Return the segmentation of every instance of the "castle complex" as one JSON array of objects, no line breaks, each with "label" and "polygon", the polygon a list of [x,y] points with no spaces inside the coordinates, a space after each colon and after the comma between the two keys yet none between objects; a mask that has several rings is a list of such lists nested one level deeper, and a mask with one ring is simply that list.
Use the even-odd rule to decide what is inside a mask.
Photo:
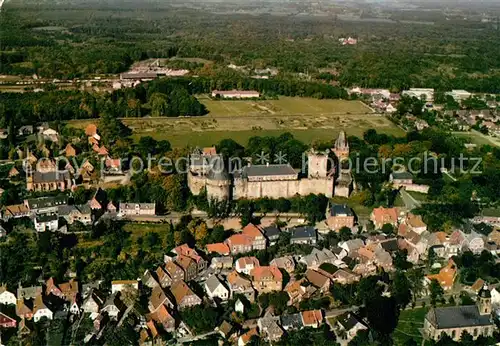
[{"label": "castle complex", "polygon": [[[197,149],[193,152],[190,158],[190,168],[188,174],[188,185],[193,195],[199,195],[205,188],[208,200],[215,199],[219,200],[228,199],[257,199],[265,197],[276,199],[281,198],[290,198],[297,195],[304,196],[310,194],[323,194],[330,198],[334,195],[335,185],[335,172],[328,167],[329,160],[328,155],[329,151],[319,152],[312,149],[307,154],[307,176],[302,177],[290,164],[279,164],[249,165],[236,170],[229,174],[224,167],[222,156],[216,153],[215,148],[204,148],[203,150]],[[344,158],[348,157],[349,149],[345,134],[341,132],[333,150],[340,159],[340,155]],[[338,187],[341,191],[340,195],[349,195],[349,181],[346,188],[345,183]]]}]

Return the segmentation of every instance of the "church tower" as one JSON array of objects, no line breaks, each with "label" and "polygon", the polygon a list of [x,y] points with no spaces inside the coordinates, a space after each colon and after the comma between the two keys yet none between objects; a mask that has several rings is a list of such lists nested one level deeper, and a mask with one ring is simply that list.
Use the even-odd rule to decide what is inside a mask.
[{"label": "church tower", "polygon": [[481,290],[479,292],[477,298],[477,303],[480,315],[487,315],[491,314],[492,310],[491,305],[491,293],[486,284],[485,284]]},{"label": "church tower", "polygon": [[346,134],[345,131],[341,131],[334,145],[333,151],[337,157],[339,161],[340,162],[348,158],[350,152]]}]

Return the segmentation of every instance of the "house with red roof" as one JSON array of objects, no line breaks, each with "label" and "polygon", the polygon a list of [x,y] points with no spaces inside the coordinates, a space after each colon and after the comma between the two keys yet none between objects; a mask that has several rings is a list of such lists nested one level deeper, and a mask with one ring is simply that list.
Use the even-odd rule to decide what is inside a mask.
[{"label": "house with red roof", "polygon": [[250,273],[252,280],[253,287],[260,293],[267,293],[273,291],[281,291],[282,289],[283,277],[281,272],[278,267],[274,266],[261,266],[253,269]]},{"label": "house with red roof", "polygon": [[10,317],[5,314],[0,312],[0,327],[5,328],[15,328],[17,324],[16,320]]},{"label": "house with red roof", "polygon": [[211,243],[213,244],[208,244],[206,245],[206,249],[209,254],[211,253],[215,253],[224,256],[226,256],[230,254],[230,250],[228,245],[224,243]]},{"label": "house with red roof", "polygon": [[377,229],[381,229],[384,224],[390,224],[394,226],[398,225],[399,208],[388,208],[380,207],[373,210],[370,216],[370,219],[374,224]]}]

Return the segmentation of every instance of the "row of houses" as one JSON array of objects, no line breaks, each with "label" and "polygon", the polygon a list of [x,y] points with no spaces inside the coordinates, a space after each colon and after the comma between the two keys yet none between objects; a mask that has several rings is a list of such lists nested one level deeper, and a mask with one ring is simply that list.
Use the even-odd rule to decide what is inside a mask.
[{"label": "row of houses", "polygon": [[37,198],[27,199],[21,204],[5,206],[1,212],[1,217],[5,222],[14,217],[14,219],[26,217],[33,219],[36,232],[52,231],[56,231],[60,229],[59,222],[60,218],[64,219],[66,224],[71,225],[78,221],[85,225],[90,225],[100,216],[105,212],[115,215],[124,217],[131,216],[148,216],[155,215],[155,203],[118,203],[118,209],[112,201],[108,201],[105,192],[99,188],[95,193],[91,200],[84,204],[76,205],[69,205],[68,196],[64,194],[56,196],[49,196]]}]

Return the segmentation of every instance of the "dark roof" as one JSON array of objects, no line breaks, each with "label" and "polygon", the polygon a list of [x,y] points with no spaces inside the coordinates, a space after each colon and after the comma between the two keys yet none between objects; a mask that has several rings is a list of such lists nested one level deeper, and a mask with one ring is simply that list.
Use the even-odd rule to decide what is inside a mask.
[{"label": "dark roof", "polygon": [[42,214],[37,216],[36,219],[37,222],[48,222],[57,220],[58,218],[57,214]]},{"label": "dark roof", "polygon": [[229,176],[227,172],[223,169],[222,170],[216,169],[211,168],[207,175],[207,178],[213,180],[229,180]]},{"label": "dark roof", "polygon": [[291,175],[295,175],[298,173],[288,164],[284,164],[280,165],[254,165],[248,166],[243,168],[243,176],[249,177],[256,176],[270,176]]},{"label": "dark roof", "polygon": [[292,239],[295,238],[295,239],[300,238],[316,238],[316,229],[310,226],[305,226],[307,227],[297,227],[293,229],[292,230]]},{"label": "dark roof", "polygon": [[70,175],[69,172],[46,172],[44,173],[37,171],[33,173],[33,183],[54,182],[56,181],[61,182],[70,179]]},{"label": "dark roof", "polygon": [[357,323],[361,323],[352,313],[348,312],[339,316],[338,321],[343,327],[346,331],[348,331],[352,329]]},{"label": "dark roof", "polygon": [[340,247],[336,246],[332,248],[331,247],[331,251],[336,255],[340,255],[341,252],[346,250]]},{"label": "dark roof", "polygon": [[44,197],[32,199],[27,199],[27,202],[28,206],[31,210],[36,209],[47,208],[57,206],[66,205],[68,202],[68,197],[65,195],[59,195],[61,196],[49,197]]},{"label": "dark roof", "polygon": [[282,315],[281,318],[281,324],[283,327],[297,329],[301,328],[303,325],[300,313],[294,313],[296,314],[286,315]]},{"label": "dark roof", "polygon": [[483,298],[491,298],[491,294],[490,290],[486,287],[483,286],[478,293],[478,297]]},{"label": "dark roof", "polygon": [[60,205],[62,206],[58,206],[58,214],[61,216],[68,216],[71,212],[75,210],[77,208],[73,205]]},{"label": "dark roof", "polygon": [[280,232],[279,228],[273,225],[265,227],[264,226],[263,230],[265,237],[270,238],[276,237],[279,236]]},{"label": "dark roof", "polygon": [[396,238],[393,238],[388,240],[380,242],[380,244],[385,251],[389,252],[393,252],[398,250],[399,249],[398,242]]},{"label": "dark roof", "polygon": [[437,308],[431,309],[428,313],[426,317],[432,325],[433,324],[437,329],[460,328],[478,326],[494,325],[490,319],[491,315],[490,314],[484,315],[480,315],[477,305],[470,305],[468,306],[457,306]]},{"label": "dark roof", "polygon": [[338,216],[340,215],[345,216],[343,215],[349,216],[353,216],[353,213],[351,209],[346,205],[345,204],[343,205],[332,203],[330,206],[330,215],[333,216]]},{"label": "dark roof", "polygon": [[411,173],[407,172],[393,172],[392,175],[393,179],[413,179],[413,175]]}]

